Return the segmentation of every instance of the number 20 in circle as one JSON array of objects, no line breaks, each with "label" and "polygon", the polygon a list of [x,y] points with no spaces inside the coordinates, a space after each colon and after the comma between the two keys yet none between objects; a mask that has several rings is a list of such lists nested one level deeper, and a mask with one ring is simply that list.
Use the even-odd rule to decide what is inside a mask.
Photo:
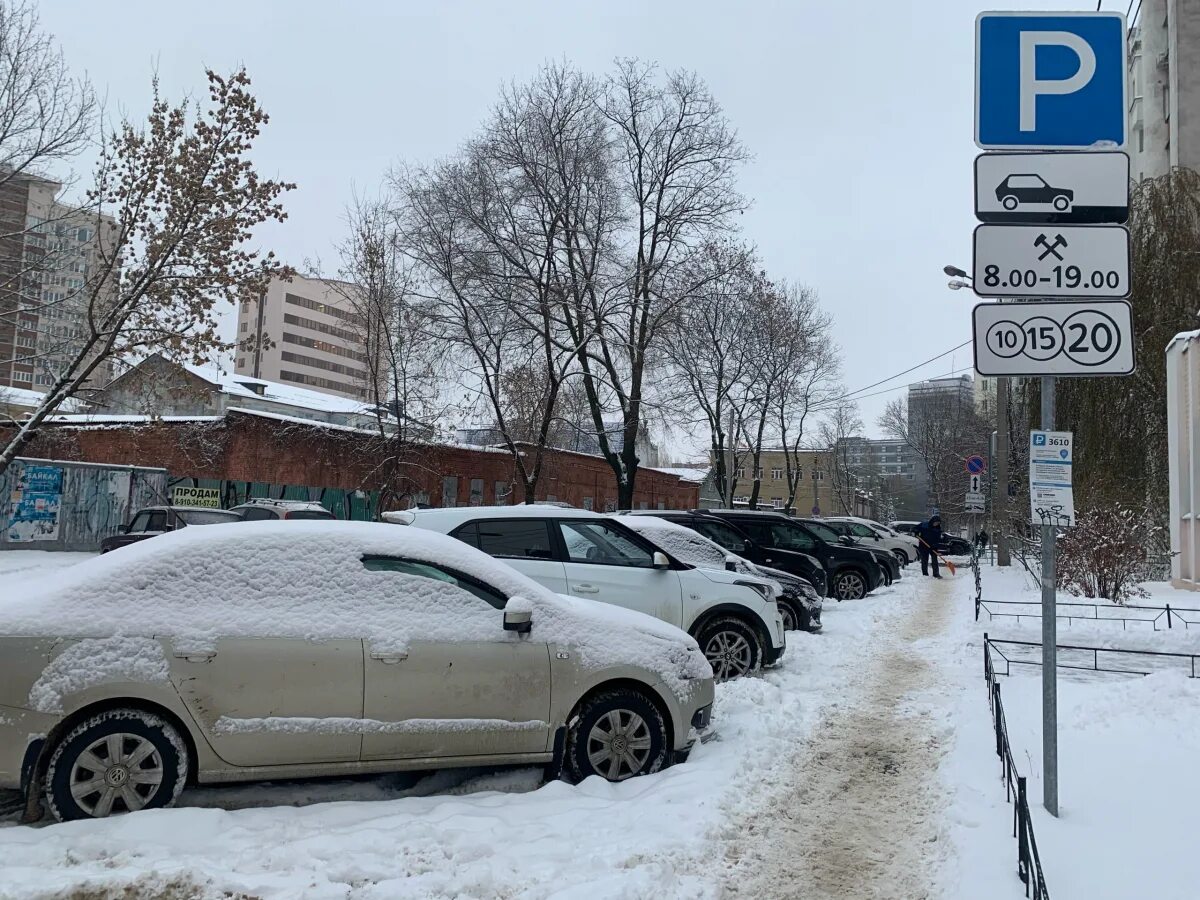
[{"label": "number 20 in circle", "polygon": [[1121,347],[1121,339],[1119,327],[1112,317],[1094,308],[1076,311],[1063,322],[1062,330],[1065,335],[1065,353],[1072,361],[1080,365],[1097,366],[1105,364],[1115,356]]}]

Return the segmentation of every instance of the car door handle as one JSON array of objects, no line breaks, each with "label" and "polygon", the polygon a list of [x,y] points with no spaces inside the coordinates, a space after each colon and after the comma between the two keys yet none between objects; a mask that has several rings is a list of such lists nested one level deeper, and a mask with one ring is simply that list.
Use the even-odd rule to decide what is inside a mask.
[{"label": "car door handle", "polygon": [[574,587],[574,591],[578,593],[587,593],[592,594],[599,593],[600,589],[593,585],[585,583],[583,584],[579,584]]},{"label": "car door handle", "polygon": [[370,658],[381,662],[385,664],[397,664],[408,657],[408,653],[390,652],[370,652]]},{"label": "car door handle", "polygon": [[211,661],[216,655],[216,651],[177,651],[173,654],[176,659],[181,659],[187,662],[196,663],[206,663]]}]

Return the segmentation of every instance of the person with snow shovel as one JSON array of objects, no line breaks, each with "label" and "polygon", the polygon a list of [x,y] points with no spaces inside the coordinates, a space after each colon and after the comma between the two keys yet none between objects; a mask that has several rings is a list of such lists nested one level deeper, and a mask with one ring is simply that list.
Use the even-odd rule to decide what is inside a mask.
[{"label": "person with snow shovel", "polygon": [[928,565],[932,558],[933,578],[941,578],[939,567],[939,555],[936,549],[941,546],[943,536],[940,516],[934,515],[925,522],[920,523],[915,530],[919,542],[918,551],[923,576],[929,576]]}]

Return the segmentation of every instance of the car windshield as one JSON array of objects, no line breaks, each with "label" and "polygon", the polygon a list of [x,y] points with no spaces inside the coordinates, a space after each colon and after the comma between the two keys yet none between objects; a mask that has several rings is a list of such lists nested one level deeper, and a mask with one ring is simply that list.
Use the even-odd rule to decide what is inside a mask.
[{"label": "car windshield", "polygon": [[186,525],[197,525],[227,523],[241,520],[240,516],[230,511],[220,510],[182,510],[176,509],[176,517]]}]

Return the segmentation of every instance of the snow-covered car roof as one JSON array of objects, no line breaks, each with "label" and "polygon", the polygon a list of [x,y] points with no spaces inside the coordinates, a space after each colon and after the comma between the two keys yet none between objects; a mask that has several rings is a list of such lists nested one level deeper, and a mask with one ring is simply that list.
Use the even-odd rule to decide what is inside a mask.
[{"label": "snow-covered car roof", "polygon": [[689,528],[656,516],[627,514],[617,517],[620,521],[681,561],[695,565],[717,569],[724,569],[728,558],[734,560],[740,572],[752,573],[752,569],[741,559],[716,543]]},{"label": "snow-covered car roof", "polygon": [[267,520],[182,529],[85,562],[33,583],[26,595],[0,600],[0,635],[89,638],[114,636],[174,639],[177,645],[208,646],[222,637],[271,637],[309,639],[364,638],[377,648],[405,649],[411,641],[516,640],[516,636],[502,630],[502,613],[455,584],[420,575],[367,568],[363,558],[380,557],[437,565],[494,588],[507,598],[521,597],[533,604],[536,639],[575,647],[584,666],[638,665],[676,679],[696,641],[678,628],[637,612],[590,601],[563,599],[509,566],[457,540],[432,531],[374,523],[319,520],[281,521]]}]

